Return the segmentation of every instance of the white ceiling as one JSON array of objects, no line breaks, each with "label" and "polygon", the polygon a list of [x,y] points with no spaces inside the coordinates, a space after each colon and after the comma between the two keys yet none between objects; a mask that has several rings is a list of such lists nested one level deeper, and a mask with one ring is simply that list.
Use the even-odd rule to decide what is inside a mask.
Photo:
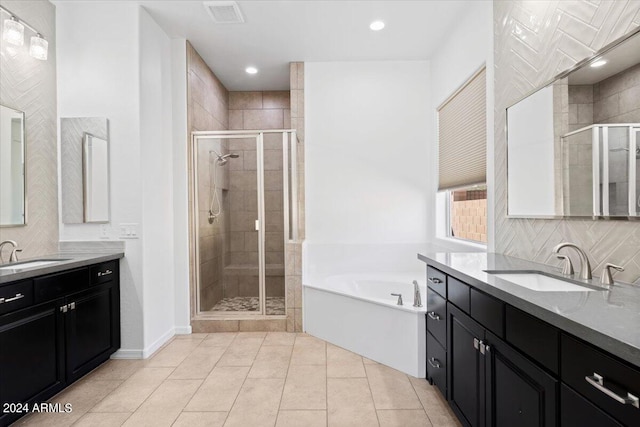
[{"label": "white ceiling", "polygon": [[[172,38],[187,38],[226,87],[230,90],[285,90],[289,88],[288,63],[292,61],[369,61],[392,60],[426,60],[438,46],[468,1],[446,0],[400,1],[237,1],[245,20],[245,24],[214,24],[205,10],[202,1],[141,1],[140,3]],[[381,19],[387,25],[382,31],[374,32],[369,29],[370,21]],[[258,75],[247,75],[244,70],[249,64],[260,69]]]}]

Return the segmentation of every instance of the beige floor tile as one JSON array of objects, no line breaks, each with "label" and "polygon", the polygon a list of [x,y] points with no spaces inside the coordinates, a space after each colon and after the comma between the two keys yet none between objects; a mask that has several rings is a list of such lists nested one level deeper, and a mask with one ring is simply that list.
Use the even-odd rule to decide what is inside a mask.
[{"label": "beige floor tile", "polygon": [[383,365],[367,365],[366,370],[369,383],[376,409],[422,409],[421,403],[407,375],[396,370]]},{"label": "beige floor tile", "polygon": [[232,343],[227,348],[225,352],[218,362],[216,366],[250,366],[252,365],[264,339],[248,336],[240,336],[240,334],[248,334],[246,333],[238,333],[238,335]]},{"label": "beige floor tile", "polygon": [[208,334],[206,333],[193,333],[189,334],[176,334],[174,337],[175,340],[183,339],[190,340],[203,340],[207,338]]},{"label": "beige floor tile", "polygon": [[327,344],[327,377],[334,378],[366,377],[366,375],[362,359],[364,359],[359,355],[331,344]]},{"label": "beige floor tile", "polygon": [[379,425],[373,401],[367,380],[363,378],[327,378],[328,427],[349,427],[354,426],[371,427]]},{"label": "beige floor tile", "polygon": [[325,366],[319,365],[292,365],[289,369],[280,406],[280,410],[301,410],[326,409],[326,370]]},{"label": "beige floor tile", "polygon": [[170,376],[169,379],[203,379],[208,376],[225,351],[225,347],[201,347],[199,346],[178,366]]},{"label": "beige floor tile", "polygon": [[114,390],[123,382],[120,380],[96,380],[82,379],[60,393],[50,400],[51,403],[59,403],[63,407],[67,404],[71,404],[71,412],[49,413],[35,413],[27,417],[22,418],[16,425],[41,426],[68,426],[73,424],[97,403]]},{"label": "beige floor tile", "polygon": [[229,415],[224,427],[243,427],[274,426],[277,418],[279,404],[284,384],[284,379],[247,379],[244,384]]},{"label": "beige floor tile", "polygon": [[89,374],[86,378],[93,380],[126,380],[138,370],[145,366],[145,360],[110,359]]},{"label": "beige floor tile", "polygon": [[125,423],[124,426],[138,427],[141,426],[151,426],[155,427],[166,426],[171,426],[201,384],[202,380],[165,380],[134,413]]},{"label": "beige floor tile", "polygon": [[286,378],[293,347],[291,346],[278,346],[274,345],[270,346],[263,345],[260,349],[252,366],[248,376],[250,378]]},{"label": "beige floor tile", "polygon": [[323,341],[313,337],[296,337],[291,362],[292,365],[326,365],[326,343]]},{"label": "beige floor tile", "polygon": [[363,357],[363,363],[366,365],[375,365],[379,364],[379,363],[370,359]]},{"label": "beige floor tile", "polygon": [[175,339],[160,350],[146,363],[146,367],[176,367],[181,364],[191,352],[199,345],[202,340]]},{"label": "beige floor tile", "polygon": [[239,332],[237,336],[237,340],[239,337],[240,339],[245,338],[260,338],[264,339],[266,337],[267,333],[268,332]]},{"label": "beige floor tile", "polygon": [[205,412],[216,411],[230,411],[250,369],[249,367],[215,367],[186,406],[185,411]]},{"label": "beige floor tile", "polygon": [[435,427],[452,427],[461,425],[444,398],[441,395],[435,386],[432,386],[424,379],[409,377],[415,391],[418,396],[425,412]]},{"label": "beige floor tile", "polygon": [[290,410],[284,411],[280,410],[278,414],[276,425],[276,427],[326,427],[327,423],[327,415],[326,411],[304,410]]},{"label": "beige floor tile", "polygon": [[74,427],[118,427],[124,424],[124,423],[131,415],[131,413],[128,412],[124,413],[88,413],[82,416],[74,425]]},{"label": "beige floor tile", "polygon": [[90,410],[90,412],[134,412],[142,403],[172,372],[174,368],[145,368],[139,370]]},{"label": "beige floor tile", "polygon": [[229,346],[236,336],[238,334],[234,332],[221,332],[217,333],[213,333],[209,334],[201,343],[200,346],[220,346],[225,347]]},{"label": "beige floor tile", "polygon": [[227,412],[182,412],[173,425],[173,427],[221,427],[223,426],[228,414]]},{"label": "beige floor tile", "polygon": [[417,410],[378,410],[377,413],[380,427],[433,427],[430,421],[422,408]]},{"label": "beige floor tile", "polygon": [[296,337],[296,333],[282,332],[268,332],[263,343],[263,346],[269,346],[276,345],[280,346],[284,345],[293,346]]}]

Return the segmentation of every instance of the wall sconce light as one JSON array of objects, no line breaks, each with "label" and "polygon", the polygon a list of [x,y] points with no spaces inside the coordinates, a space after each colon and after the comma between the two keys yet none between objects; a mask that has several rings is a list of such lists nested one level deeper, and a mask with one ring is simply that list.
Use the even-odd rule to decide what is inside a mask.
[{"label": "wall sconce light", "polygon": [[15,16],[11,15],[10,18],[5,20],[4,22],[3,39],[9,43],[19,46],[22,46],[24,42],[24,27]]},{"label": "wall sconce light", "polygon": [[36,34],[30,38],[30,45],[29,54],[34,58],[40,60],[47,60],[48,54],[48,43],[40,33],[33,27],[15,15],[10,11],[2,6],[0,6],[0,11],[1,11],[9,15],[9,18],[4,20],[3,25],[3,39],[9,43],[18,46],[22,46],[24,43],[24,28],[26,27]]}]

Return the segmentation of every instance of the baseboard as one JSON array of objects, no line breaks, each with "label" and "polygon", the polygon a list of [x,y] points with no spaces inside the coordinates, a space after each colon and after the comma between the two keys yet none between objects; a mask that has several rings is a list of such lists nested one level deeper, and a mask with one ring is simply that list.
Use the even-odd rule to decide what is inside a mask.
[{"label": "baseboard", "polygon": [[139,349],[120,349],[110,356],[111,359],[143,359],[143,355],[144,351]]},{"label": "baseboard", "polygon": [[146,359],[152,355],[169,340],[175,335],[175,330],[173,327],[160,337],[153,343],[151,345],[144,349],[143,353],[142,358]]},{"label": "baseboard", "polygon": [[187,334],[187,335],[192,333],[192,328],[189,324],[188,326],[179,326],[174,329],[176,335],[183,335]]}]

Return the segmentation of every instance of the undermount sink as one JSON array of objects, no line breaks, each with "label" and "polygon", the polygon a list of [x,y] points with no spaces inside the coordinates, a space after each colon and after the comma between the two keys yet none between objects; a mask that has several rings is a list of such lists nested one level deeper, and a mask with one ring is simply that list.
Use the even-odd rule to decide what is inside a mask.
[{"label": "undermount sink", "polygon": [[66,259],[58,259],[56,260],[37,260],[20,263],[8,265],[0,267],[0,271],[10,270],[17,271],[36,267],[40,267],[54,264],[66,261]]},{"label": "undermount sink", "polygon": [[588,292],[601,290],[605,289],[599,289],[559,279],[546,275],[534,272],[525,272],[515,273],[499,272],[493,273],[489,271],[486,272],[496,277],[514,284],[520,286],[536,291],[549,292]]}]

